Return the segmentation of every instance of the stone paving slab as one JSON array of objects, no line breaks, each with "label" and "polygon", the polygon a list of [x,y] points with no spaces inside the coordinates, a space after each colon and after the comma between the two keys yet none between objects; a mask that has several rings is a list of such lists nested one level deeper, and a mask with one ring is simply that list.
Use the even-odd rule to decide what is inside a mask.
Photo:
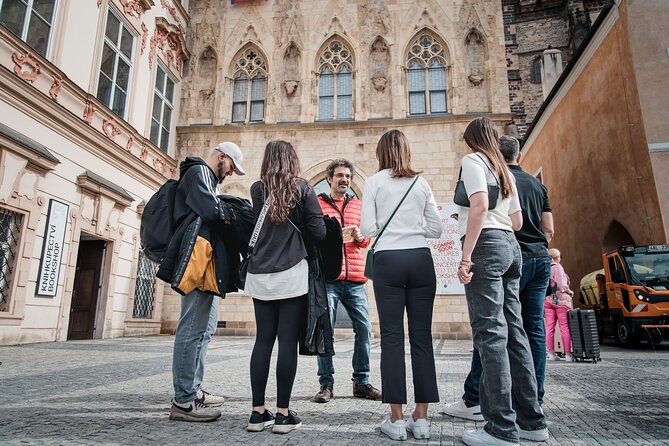
[{"label": "stone paving slab", "polygon": [[[318,389],[316,358],[300,357],[291,406],[303,420],[303,428],[286,435],[275,435],[270,432],[248,433],[244,430],[250,411],[250,386],[248,367],[253,338],[237,337],[215,337],[210,345],[205,379],[208,389],[226,396],[222,419],[211,423],[191,423],[170,421],[167,417],[171,395],[171,365],[172,335],[0,347],[0,445],[163,444],[274,445],[363,445],[368,446],[392,444],[377,428],[390,409],[383,403],[352,398],[350,378],[353,342],[351,338],[337,339],[335,399],[326,405],[309,401]],[[669,445],[669,346],[633,350],[603,345],[602,362],[597,364],[552,362],[548,364],[545,408],[551,437],[545,445]],[[436,340],[434,344],[441,402],[450,402],[461,396],[463,382],[469,368],[471,343],[467,341]],[[476,423],[452,418],[438,413],[441,403],[431,405],[431,438],[429,442],[409,440],[403,444],[460,445],[463,430],[475,427]],[[372,383],[380,387],[379,344],[376,338],[372,346]],[[276,382],[272,371],[268,387],[268,408],[275,409]],[[413,409],[411,384],[406,415]],[[410,360],[407,356],[407,371],[410,384]]]}]

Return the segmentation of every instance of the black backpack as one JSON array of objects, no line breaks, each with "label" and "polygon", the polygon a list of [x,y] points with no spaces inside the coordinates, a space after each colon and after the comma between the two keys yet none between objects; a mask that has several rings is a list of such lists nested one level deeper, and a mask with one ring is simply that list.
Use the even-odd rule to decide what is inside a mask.
[{"label": "black backpack", "polygon": [[144,255],[153,262],[160,263],[167,250],[170,241],[176,229],[173,217],[174,206],[178,184],[178,180],[171,179],[164,183],[160,188],[149,200],[146,204],[141,218],[140,237],[140,242]]}]

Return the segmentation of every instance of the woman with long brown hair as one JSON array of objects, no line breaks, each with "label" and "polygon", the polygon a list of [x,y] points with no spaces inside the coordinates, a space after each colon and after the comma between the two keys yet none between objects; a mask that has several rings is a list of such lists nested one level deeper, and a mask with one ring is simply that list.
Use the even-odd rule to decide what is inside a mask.
[{"label": "woman with long brown hair", "polygon": [[464,140],[470,153],[463,157],[459,187],[464,186],[467,203],[462,203],[457,190],[455,200],[458,207],[460,234],[463,239],[462,259],[457,273],[460,282],[464,284],[473,336],[474,347],[479,351],[483,369],[479,391],[481,413],[487,422],[484,427],[464,432],[463,441],[469,446],[518,444],[519,438],[542,442],[548,438],[546,423],[537,400],[537,385],[529,342],[522,323],[520,303],[518,295],[522,263],[521,251],[514,234],[522,225],[522,215],[515,183],[499,149],[497,132],[494,123],[486,118],[478,118],[469,123],[464,133]]},{"label": "woman with long brown hair", "polygon": [[[272,141],[266,145],[261,170],[261,179],[252,185],[251,194],[256,220],[256,226],[252,239],[255,243],[251,252],[244,291],[253,298],[256,324],[256,338],[250,362],[250,368],[253,410],[247,427],[247,431],[258,432],[271,425],[274,433],[287,433],[301,426],[301,421],[293,410],[289,410],[289,403],[297,367],[299,331],[306,317],[308,285],[307,251],[302,236],[303,231],[315,239],[324,239],[326,231],[322,213],[313,189],[300,175],[299,159],[292,145],[284,141]],[[276,420],[270,411],[265,408],[265,393],[269,372],[271,355],[277,336],[280,341],[276,371],[277,381],[277,409]]]},{"label": "woman with long brown hair", "polygon": [[[436,286],[435,268],[426,238],[439,238],[442,232],[441,218],[432,192],[426,180],[418,176],[418,172],[411,168],[411,153],[407,137],[397,129],[383,134],[377,145],[376,153],[380,171],[366,180],[362,201],[361,230],[364,237],[376,236],[374,260],[373,282],[380,327],[381,347],[382,398],[384,403],[390,403],[391,415],[381,424],[381,431],[392,439],[406,440],[408,430],[417,439],[429,439],[428,403],[439,401],[436,377],[431,328]],[[407,314],[416,407],[411,416],[405,423],[402,406],[407,403],[404,339],[404,310]]]}]

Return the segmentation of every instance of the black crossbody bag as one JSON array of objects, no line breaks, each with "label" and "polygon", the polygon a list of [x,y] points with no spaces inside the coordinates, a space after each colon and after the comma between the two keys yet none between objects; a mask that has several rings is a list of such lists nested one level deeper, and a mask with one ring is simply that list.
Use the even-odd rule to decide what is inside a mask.
[{"label": "black crossbody bag", "polygon": [[[499,180],[495,174],[477,152],[477,155],[494,177],[497,184],[493,185],[487,184],[488,191],[488,203],[489,201],[488,210],[495,209],[497,204],[500,188]],[[454,204],[464,207],[470,207],[470,203],[464,183],[461,179],[462,171],[462,167],[461,167],[454,194]]]}]

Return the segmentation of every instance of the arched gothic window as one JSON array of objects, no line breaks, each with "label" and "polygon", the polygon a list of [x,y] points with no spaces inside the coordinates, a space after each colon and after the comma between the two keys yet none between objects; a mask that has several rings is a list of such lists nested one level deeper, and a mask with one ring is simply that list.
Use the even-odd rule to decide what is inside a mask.
[{"label": "arched gothic window", "polygon": [[541,73],[542,67],[541,60],[541,56],[537,56],[533,59],[531,68],[530,79],[531,83],[542,83]]},{"label": "arched gothic window", "polygon": [[353,119],[353,97],[352,79],[353,65],[352,52],[340,39],[333,39],[322,51],[319,57],[319,109],[318,120],[348,120]]},{"label": "arched gothic window", "polygon": [[267,72],[265,60],[255,48],[248,48],[237,56],[235,62],[233,78],[234,79],[233,88],[232,122],[237,123],[262,122],[264,118],[266,91],[266,76]]},{"label": "arched gothic window", "polygon": [[430,33],[420,33],[410,45],[406,60],[409,109],[409,115],[416,115],[447,112],[447,76],[446,69],[448,65],[444,45],[439,42]]}]

